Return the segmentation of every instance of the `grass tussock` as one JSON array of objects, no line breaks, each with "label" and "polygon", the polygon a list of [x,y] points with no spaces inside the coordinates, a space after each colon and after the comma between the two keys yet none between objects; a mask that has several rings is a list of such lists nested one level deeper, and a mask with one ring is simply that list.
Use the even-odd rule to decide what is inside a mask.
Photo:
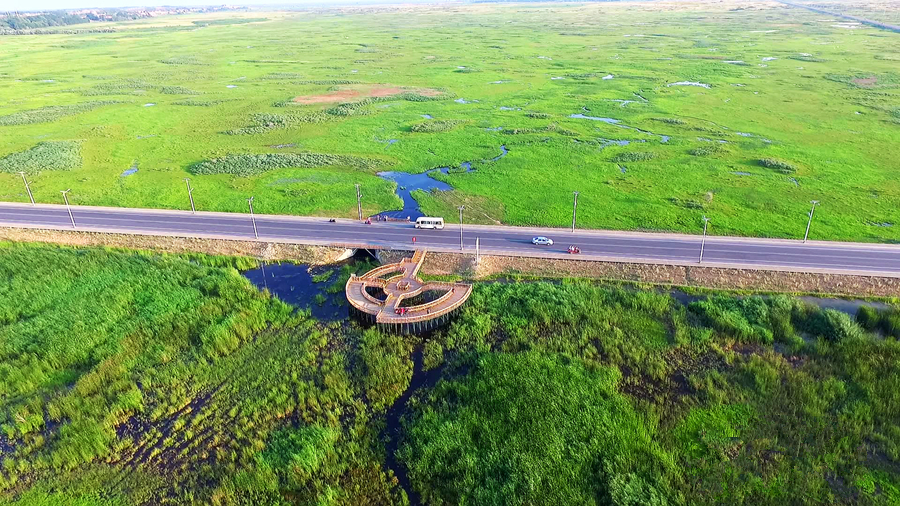
[{"label": "grass tussock", "polygon": [[617,155],[612,158],[611,161],[617,163],[626,163],[648,161],[658,157],[657,153],[653,152],[626,152]]},{"label": "grass tussock", "polygon": [[417,133],[427,133],[446,132],[465,124],[469,122],[466,120],[431,120],[411,125],[410,130]]},{"label": "grass tussock", "polygon": [[90,111],[100,107],[122,103],[118,101],[93,101],[76,104],[59,106],[48,106],[37,109],[23,111],[2,116],[0,116],[0,126],[6,126],[23,125],[52,122],[62,118]]},{"label": "grass tussock", "polygon": [[759,159],[759,165],[769,169],[771,169],[783,174],[792,174],[797,172],[798,168],[795,164],[783,160],[772,158]]},{"label": "grass tussock", "polygon": [[261,174],[268,171],[283,168],[309,168],[339,166],[365,170],[374,170],[380,165],[380,161],[355,156],[312,153],[271,153],[267,154],[256,154],[234,155],[207,160],[196,164],[191,167],[191,173],[198,175],[223,174],[228,174],[245,177]]},{"label": "grass tussock", "polygon": [[0,159],[0,172],[11,173],[22,171],[33,174],[43,171],[65,171],[78,168],[82,166],[81,145],[78,141],[48,141],[39,143],[30,149],[20,152],[10,154]]}]

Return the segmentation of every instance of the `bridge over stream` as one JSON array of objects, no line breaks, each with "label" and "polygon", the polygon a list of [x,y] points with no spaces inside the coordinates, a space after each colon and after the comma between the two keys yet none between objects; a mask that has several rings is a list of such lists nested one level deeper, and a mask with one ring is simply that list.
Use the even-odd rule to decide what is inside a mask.
[{"label": "bridge over stream", "polygon": [[[424,282],[417,276],[426,255],[426,250],[417,250],[411,258],[403,258],[400,262],[382,265],[360,276],[352,275],[345,287],[346,295],[354,315],[364,321],[384,327],[388,330],[404,334],[425,332],[436,328],[447,323],[454,313],[471,295],[472,285],[461,283],[437,282]],[[406,305],[403,301],[409,301],[429,291],[443,292],[433,300],[413,305]]]}]

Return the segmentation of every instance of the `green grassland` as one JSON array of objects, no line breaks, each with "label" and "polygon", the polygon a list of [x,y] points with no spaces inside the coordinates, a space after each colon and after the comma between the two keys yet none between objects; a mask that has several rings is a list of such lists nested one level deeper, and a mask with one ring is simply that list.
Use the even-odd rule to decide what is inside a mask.
[{"label": "green grassland", "polygon": [[[355,217],[355,183],[361,183],[366,214],[401,207],[392,183],[375,176],[379,170],[421,171],[473,161],[475,172],[441,175],[455,190],[417,196],[426,213],[446,216],[461,202],[469,207],[468,219],[485,223],[562,226],[570,220],[572,191],[580,191],[579,222],[584,227],[698,232],[703,214],[712,218],[712,234],[791,237],[802,236],[810,200],[821,200],[812,238],[891,242],[900,239],[900,189],[895,168],[900,152],[900,58],[898,34],[866,27],[847,29],[823,15],[784,5],[733,2],[686,5],[635,3],[425,6],[173,17],[114,24],[115,32],[2,37],[0,59],[0,200],[28,201],[16,170],[28,171],[37,201],[56,203],[61,189],[71,188],[70,201],[79,204],[186,209],[185,177],[192,177],[197,207],[204,210],[241,211],[252,194],[259,212]],[[336,102],[299,104],[292,98],[347,93]],[[399,87],[400,95],[367,97],[380,87]],[[619,120],[618,124],[569,117],[577,113]],[[217,165],[224,158],[253,168]],[[502,144],[509,155],[490,163]],[[672,85],[695,81],[707,87]]]},{"label": "green grassland", "polygon": [[107,249],[0,243],[0,502],[24,505],[48,505],[497,504],[898,504],[900,494],[900,311],[861,310],[857,318],[786,297],[716,295],[684,304],[665,292],[576,281],[479,284],[454,323],[426,338],[392,335],[344,321],[325,324],[254,288],[237,270],[256,265],[249,259],[170,255]]}]

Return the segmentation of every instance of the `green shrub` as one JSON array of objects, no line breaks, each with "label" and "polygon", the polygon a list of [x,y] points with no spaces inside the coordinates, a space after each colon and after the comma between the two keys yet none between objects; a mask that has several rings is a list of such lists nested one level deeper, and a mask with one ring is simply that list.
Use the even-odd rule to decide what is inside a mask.
[{"label": "green shrub", "polygon": [[100,83],[88,89],[81,90],[80,93],[85,96],[114,95],[128,95],[138,93],[141,91],[156,89],[156,85],[141,79],[134,79],[130,78]]},{"label": "green shrub", "polygon": [[377,168],[381,164],[378,160],[348,155],[342,155],[311,153],[271,153],[267,154],[253,154],[233,155],[207,160],[193,165],[190,169],[191,173],[198,175],[221,174],[231,174],[244,177],[260,174],[271,170],[294,167],[301,168],[310,168],[330,166],[347,166],[352,168],[370,170]]},{"label": "green shrub", "polygon": [[273,72],[261,77],[261,79],[284,80],[300,79],[304,76],[300,73],[288,72]]},{"label": "green shrub", "polygon": [[552,115],[548,113],[538,112],[530,112],[526,114],[527,117],[535,119],[548,119],[552,117]]},{"label": "green shrub", "polygon": [[336,454],[335,445],[340,435],[336,430],[315,425],[301,427],[297,429],[284,429],[273,434],[264,451],[259,457],[261,461],[271,467],[276,473],[294,486],[301,485],[322,470],[333,467]]},{"label": "green shrub", "polygon": [[621,375],[616,368],[598,366],[587,368],[580,361],[532,352],[513,354],[493,353],[476,356],[464,377],[440,381],[416,406],[397,454],[409,470],[410,479],[426,504],[607,504],[628,499],[649,501],[653,504],[666,504],[666,456],[652,432],[616,388]]},{"label": "green shrub", "polygon": [[56,106],[48,106],[37,109],[30,110],[14,113],[0,117],[0,126],[22,125],[51,122],[65,117],[89,111],[102,106],[121,103],[120,101],[94,101],[70,105]]},{"label": "green shrub", "polygon": [[689,151],[690,155],[703,157],[706,156],[712,156],[729,153],[725,147],[720,144],[711,144],[695,148]]},{"label": "green shrub", "polygon": [[732,297],[721,297],[717,296],[702,301],[692,302],[689,307],[691,311],[699,315],[704,323],[725,334],[733,337],[742,342],[751,342],[769,344],[774,340],[774,335],[769,326],[769,307],[763,299],[756,297],[740,299]]},{"label": "green shrub", "polygon": [[885,314],[883,318],[882,327],[885,334],[900,339],[900,312],[895,310]]},{"label": "green shrub", "polygon": [[21,171],[29,173],[35,173],[46,170],[69,170],[79,168],[82,164],[80,143],[75,141],[48,141],[40,143],[25,151],[10,154],[0,159],[0,172],[13,173]]},{"label": "green shrub", "polygon": [[676,125],[685,125],[688,124],[684,121],[680,119],[676,118],[653,118],[654,121],[662,122],[667,124]]},{"label": "green shrub", "polygon": [[611,161],[616,163],[620,163],[637,162],[650,160],[656,158],[656,153],[650,152],[625,152],[627,153],[622,153],[612,158]]},{"label": "green shrub", "polygon": [[198,65],[196,66],[210,65],[202,61],[195,56],[190,55],[188,56],[184,56],[172,57],[161,60],[159,62],[168,65]]},{"label": "green shrub", "polygon": [[786,174],[792,174],[797,171],[797,167],[791,163],[777,159],[771,158],[765,158],[759,160],[759,164],[764,167],[775,170],[781,173]]},{"label": "green shrub", "polygon": [[425,342],[423,352],[423,370],[429,370],[434,369],[442,365],[444,361],[444,352],[443,347],[438,340],[430,339]]},{"label": "green shrub", "polygon": [[249,135],[262,134],[271,130],[295,127],[304,124],[313,124],[326,122],[331,120],[328,114],[321,112],[313,112],[304,114],[287,114],[259,113],[251,115],[252,125],[243,128],[225,131],[224,133],[228,135]]},{"label": "green shrub", "polygon": [[882,322],[882,315],[877,309],[870,306],[863,305],[857,310],[856,319],[860,326],[869,331],[873,331],[879,328]]},{"label": "green shrub", "polygon": [[833,342],[839,342],[848,339],[862,338],[863,334],[863,329],[845,313],[831,309],[817,311],[808,323],[808,329],[816,335]]},{"label": "green shrub", "polygon": [[203,100],[188,99],[174,102],[173,101],[173,105],[185,106],[200,107],[208,107],[216,105],[225,102],[225,100]]},{"label": "green shrub", "polygon": [[900,338],[900,312],[895,309],[881,310],[868,306],[861,306],[858,310],[856,317],[856,321],[862,328],[868,331],[877,331],[881,332],[886,336],[891,336]]},{"label": "green shrub", "polygon": [[160,87],[159,92],[164,94],[179,95],[200,95],[201,93],[197,91],[181,86],[164,86]]},{"label": "green shrub", "polygon": [[411,126],[411,131],[419,133],[428,133],[443,132],[451,130],[456,127],[469,122],[465,120],[431,120],[416,124]]},{"label": "green shrub", "polygon": [[412,377],[413,365],[409,357],[411,346],[400,336],[381,333],[371,330],[363,332],[357,353],[357,361],[359,369],[357,376],[363,378],[361,388],[373,410],[379,412],[386,410],[407,388]]},{"label": "green shrub", "polygon": [[334,80],[306,80],[296,81],[292,84],[303,85],[319,85],[323,86],[336,85],[347,85],[360,84],[360,81],[350,80],[343,80],[338,79]]},{"label": "green shrub", "polygon": [[688,199],[674,198],[675,197],[667,199],[672,203],[680,207],[687,209],[705,209],[705,204],[695,199]]},{"label": "green shrub", "polygon": [[581,135],[577,132],[560,127],[554,123],[552,123],[543,128],[519,128],[509,129],[505,128],[500,132],[507,135],[543,134],[552,133],[567,136],[576,137]]},{"label": "green shrub", "polygon": [[795,299],[782,295],[773,296],[769,301],[769,323],[775,340],[782,343],[792,345],[798,345],[803,343],[802,339],[797,335],[792,322],[794,307],[797,303]]}]

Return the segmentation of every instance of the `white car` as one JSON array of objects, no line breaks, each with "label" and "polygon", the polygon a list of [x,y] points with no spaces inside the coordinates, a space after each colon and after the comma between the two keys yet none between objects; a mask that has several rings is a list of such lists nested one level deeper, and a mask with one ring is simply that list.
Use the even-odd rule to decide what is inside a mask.
[{"label": "white car", "polygon": [[532,243],[535,245],[539,245],[552,246],[554,242],[550,239],[546,237],[540,236],[532,238]]}]

